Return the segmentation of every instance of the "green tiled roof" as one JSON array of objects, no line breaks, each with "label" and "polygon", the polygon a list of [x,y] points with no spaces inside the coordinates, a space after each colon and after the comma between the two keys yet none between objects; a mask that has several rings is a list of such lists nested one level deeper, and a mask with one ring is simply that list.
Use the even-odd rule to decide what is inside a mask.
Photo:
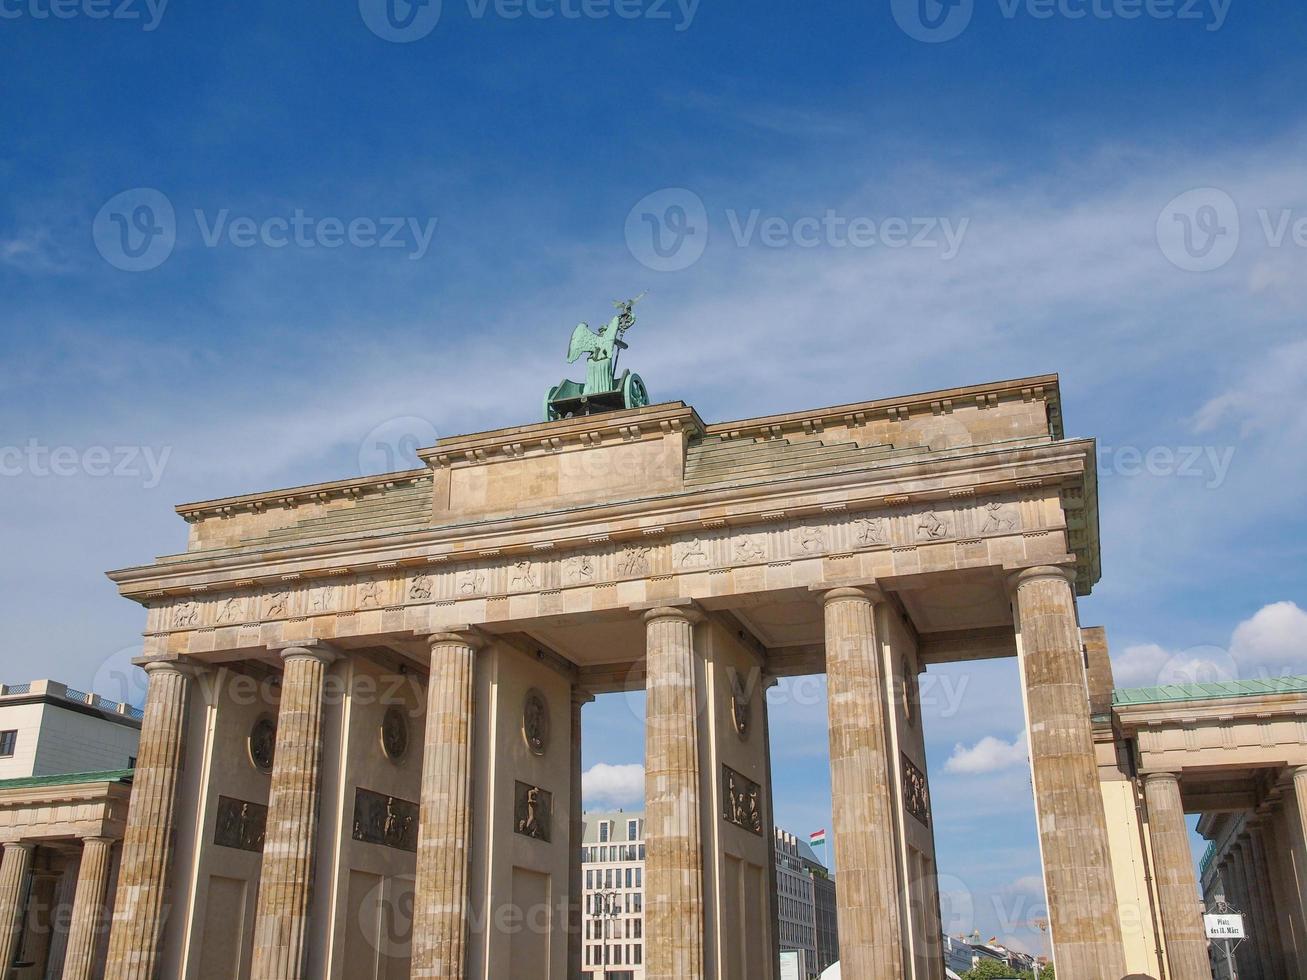
[{"label": "green tiled roof", "polygon": [[99,782],[129,781],[134,773],[133,769],[78,773],[58,774],[0,780],[0,790]]},{"label": "green tiled roof", "polygon": [[1117,706],[1209,699],[1220,699],[1296,693],[1307,693],[1307,677],[1296,676],[1256,680],[1242,680],[1121,689],[1113,690],[1113,704]]}]

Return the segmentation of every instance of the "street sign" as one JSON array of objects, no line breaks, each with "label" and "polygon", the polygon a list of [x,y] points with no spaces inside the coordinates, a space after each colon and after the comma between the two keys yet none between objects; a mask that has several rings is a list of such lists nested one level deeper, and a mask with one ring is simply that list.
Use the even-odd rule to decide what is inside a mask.
[{"label": "street sign", "polygon": [[1236,939],[1241,940],[1246,938],[1242,914],[1204,914],[1204,922],[1207,939],[1217,940]]}]

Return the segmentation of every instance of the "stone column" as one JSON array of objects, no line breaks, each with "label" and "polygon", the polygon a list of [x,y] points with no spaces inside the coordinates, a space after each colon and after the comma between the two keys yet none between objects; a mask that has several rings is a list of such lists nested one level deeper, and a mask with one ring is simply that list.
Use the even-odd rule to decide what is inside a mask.
[{"label": "stone column", "polygon": [[1047,566],[1025,569],[1012,577],[1021,644],[1021,659],[1037,817],[1040,833],[1054,960],[1060,980],[1101,980],[1125,975],[1124,950],[1110,861],[1107,827],[1093,746],[1083,652],[1069,570]]},{"label": "stone column", "polygon": [[[1227,848],[1229,859],[1233,897],[1226,899],[1244,915],[1245,929],[1252,930],[1254,916],[1251,897],[1247,887],[1246,866],[1241,847],[1238,843],[1232,841]],[[1235,954],[1238,972],[1241,980],[1261,980],[1262,976],[1260,960],[1253,937],[1253,933],[1248,931],[1249,938],[1237,947]]]},{"label": "stone column", "polygon": [[1150,842],[1170,980],[1211,980],[1208,947],[1199,904],[1197,883],[1188,839],[1177,774],[1168,772],[1149,773],[1144,780]]},{"label": "stone column", "polygon": [[902,977],[907,973],[903,945],[901,897],[895,829],[897,815],[887,727],[886,684],[882,657],[875,624],[875,604],[885,598],[877,588],[839,588],[825,593],[824,605],[834,852],[838,868],[837,905],[841,970],[849,977]]},{"label": "stone column", "polygon": [[1253,865],[1259,891],[1263,896],[1265,919],[1263,927],[1268,966],[1272,976],[1288,976],[1280,929],[1279,904],[1272,885],[1273,872],[1269,860],[1268,840],[1266,827],[1260,821],[1249,825],[1249,842]]},{"label": "stone column", "polygon": [[1245,872],[1253,915],[1252,930],[1248,933],[1256,948],[1263,975],[1268,978],[1284,976],[1282,961],[1278,955],[1278,923],[1274,897],[1269,888],[1269,877],[1263,862],[1259,831],[1254,818],[1250,818],[1245,824],[1245,830],[1239,838],[1243,856]]},{"label": "stone column", "polygon": [[1307,766],[1296,768],[1293,773],[1293,784],[1299,820],[1299,833],[1304,842],[1307,843]]},{"label": "stone column", "polygon": [[595,699],[590,692],[574,684],[571,691],[570,831],[569,840],[568,969],[568,978],[583,977],[584,927],[582,903],[584,894],[581,849],[584,831],[584,819],[582,797],[582,707]]},{"label": "stone column", "polygon": [[64,961],[63,980],[93,980],[96,963],[96,952],[101,933],[104,901],[109,879],[109,871],[113,840],[109,838],[95,837],[84,839]]},{"label": "stone column", "polygon": [[148,675],[146,702],[121,858],[104,980],[154,980],[160,973],[158,963],[167,911],[165,904],[174,846],[176,793],[183,762],[186,709],[194,667],[183,662],[153,660],[143,665]]},{"label": "stone column", "polygon": [[69,920],[74,899],[78,872],[78,863],[76,858],[71,858],[60,879],[55,895],[51,921],[50,941],[47,953],[46,978],[59,978],[63,976],[62,970],[65,959],[70,924]]},{"label": "stone column", "polygon": [[697,614],[688,608],[659,607],[646,612],[646,757],[645,974],[648,980],[702,980],[704,973],[704,925],[703,876],[700,817],[697,664],[693,635]]},{"label": "stone column", "polygon": [[465,970],[469,908],[469,854],[472,843],[472,775],[475,661],[479,640],[469,632],[450,632],[429,636],[431,655],[424,746],[412,948],[412,978],[464,978]]},{"label": "stone column", "polygon": [[313,883],[321,777],[323,700],[326,671],[339,655],[324,647],[290,646],[281,651],[284,668],[281,683],[275,751],[269,791],[269,803],[256,908],[251,980],[297,980],[306,976],[309,906]]},{"label": "stone column", "polygon": [[24,909],[28,888],[28,879],[35,845],[25,842],[4,844],[3,857],[0,861],[0,964],[4,964],[3,974],[8,975],[8,965],[13,962],[20,942]]}]

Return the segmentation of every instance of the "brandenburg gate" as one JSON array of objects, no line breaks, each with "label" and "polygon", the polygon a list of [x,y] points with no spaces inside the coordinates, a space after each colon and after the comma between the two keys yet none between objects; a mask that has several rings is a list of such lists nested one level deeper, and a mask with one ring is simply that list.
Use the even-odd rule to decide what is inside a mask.
[{"label": "brandenburg gate", "polygon": [[1053,948],[1061,980],[1103,980],[1126,972],[1091,730],[1077,601],[1099,578],[1094,443],[1064,436],[1057,376],[1051,375],[709,425],[684,402],[648,403],[638,376],[592,370],[624,330],[619,317],[591,343],[588,381],[552,388],[545,422],[440,439],[411,470],[179,506],[190,527],[187,551],[110,577],[148,612],[143,658],[149,688],[108,947],[107,978],[578,978],[584,950],[580,903],[581,711],[597,692],[647,690],[645,943],[648,978],[777,978],[766,689],[779,677],[826,672],[841,961],[845,978],[942,978],[932,816],[915,682],[931,663],[1016,656],[1022,679]]}]

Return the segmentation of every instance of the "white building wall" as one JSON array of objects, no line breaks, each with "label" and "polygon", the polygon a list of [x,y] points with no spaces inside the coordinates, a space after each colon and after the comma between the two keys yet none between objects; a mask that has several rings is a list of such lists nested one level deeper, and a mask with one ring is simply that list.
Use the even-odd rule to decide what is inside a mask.
[{"label": "white building wall", "polygon": [[37,746],[41,720],[45,705],[39,703],[0,705],[0,732],[16,731],[13,755],[0,757],[0,779],[8,779],[29,777],[33,775],[37,756]]},{"label": "white building wall", "polygon": [[16,732],[12,756],[0,756],[0,779],[127,769],[136,755],[140,734],[139,720],[126,714],[128,707],[70,691],[62,683],[39,679],[30,683],[0,687],[0,732]]}]

